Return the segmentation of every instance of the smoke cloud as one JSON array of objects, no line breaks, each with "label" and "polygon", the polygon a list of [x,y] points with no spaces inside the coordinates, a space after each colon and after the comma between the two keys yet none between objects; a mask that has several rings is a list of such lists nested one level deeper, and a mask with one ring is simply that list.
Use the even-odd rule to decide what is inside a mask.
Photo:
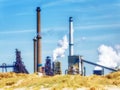
[{"label": "smoke cloud", "polygon": [[53,60],[54,62],[57,58],[61,57],[64,57],[65,50],[68,48],[68,42],[66,34],[62,39],[58,41],[57,47],[54,51],[53,49]]},{"label": "smoke cloud", "polygon": [[[120,45],[116,45],[115,48],[110,47],[112,46],[101,45],[98,49],[99,55],[99,62],[97,62],[98,64],[111,68],[115,69],[116,67],[120,66]],[[102,68],[98,67],[95,67],[95,71],[97,68],[97,70]]]}]

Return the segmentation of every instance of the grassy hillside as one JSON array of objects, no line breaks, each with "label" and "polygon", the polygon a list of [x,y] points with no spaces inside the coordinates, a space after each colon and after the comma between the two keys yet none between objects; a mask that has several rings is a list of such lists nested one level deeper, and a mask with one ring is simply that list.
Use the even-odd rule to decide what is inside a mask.
[{"label": "grassy hillside", "polygon": [[120,87],[120,72],[116,72],[109,74],[105,76],[99,76],[95,75],[89,76],[71,75],[61,75],[51,76],[53,77],[49,76],[43,76],[41,77],[36,74],[18,74],[11,72],[7,73],[0,73],[0,90],[19,90],[17,89],[26,90],[44,90],[41,88],[49,88],[51,90],[60,90],[64,88],[72,88],[73,90],[77,90],[75,89],[83,87],[90,88],[87,90],[104,90],[104,87],[109,86],[115,86]]}]

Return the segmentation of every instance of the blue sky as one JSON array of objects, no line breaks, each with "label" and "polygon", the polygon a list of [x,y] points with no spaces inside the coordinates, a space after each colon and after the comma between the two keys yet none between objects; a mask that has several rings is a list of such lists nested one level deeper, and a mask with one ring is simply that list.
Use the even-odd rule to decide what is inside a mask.
[{"label": "blue sky", "polygon": [[[25,64],[27,69],[32,73],[33,71],[33,39],[36,35],[36,8],[38,5],[41,9],[41,20],[42,42],[42,58],[43,64],[44,64],[46,56],[52,56],[53,51],[57,46],[57,42],[65,35],[69,36],[68,35],[69,27],[69,17],[71,16],[73,17],[74,27],[74,54],[77,55],[83,55],[85,59],[93,62],[97,62],[98,60],[98,48],[103,44],[113,47],[120,44],[120,39],[119,41],[120,33],[120,0],[18,0],[20,1],[12,0],[0,0],[0,65],[4,62],[8,64],[12,64],[13,61],[15,61],[15,49],[17,48],[21,51],[22,55],[22,59]],[[62,65],[62,70],[68,69],[67,68],[67,64],[68,48],[65,53],[65,57],[63,58],[57,58],[61,61]]]}]

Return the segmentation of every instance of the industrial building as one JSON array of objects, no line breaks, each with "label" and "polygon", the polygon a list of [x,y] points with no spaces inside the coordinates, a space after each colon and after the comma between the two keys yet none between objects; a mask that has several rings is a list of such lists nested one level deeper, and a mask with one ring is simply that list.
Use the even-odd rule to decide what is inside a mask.
[{"label": "industrial building", "polygon": [[8,67],[9,68],[12,68],[13,70],[13,72],[18,73],[24,73],[28,74],[29,73],[25,66],[23,62],[22,63],[21,53],[17,48],[15,53],[16,55],[16,59],[15,63],[14,61],[12,65],[8,65],[5,63],[3,63],[0,67],[1,69],[2,67],[2,72],[7,72]]},{"label": "industrial building", "polygon": [[[41,11],[40,7],[37,7],[37,31],[36,35],[37,34],[35,38],[33,39],[34,43],[33,46],[34,44],[34,72],[42,72],[40,73],[44,72],[46,76],[47,75],[51,75],[50,76],[58,74],[61,74],[62,70],[61,72],[61,63],[60,61],[56,61],[52,62],[50,57],[47,57],[46,60],[45,65],[42,64],[41,55],[42,51],[41,50],[41,40],[42,38],[40,34],[41,33],[40,20],[40,11]],[[84,63],[90,64],[91,65],[98,66],[102,68],[103,68],[102,72],[101,70],[97,71],[99,70],[95,70],[94,69],[93,74],[102,75],[104,73],[104,69],[108,69],[108,70],[115,71],[117,70],[115,70],[101,65],[88,61],[83,59],[81,55],[74,55],[74,42],[73,35],[74,37],[73,33],[74,35],[73,18],[71,17],[69,17],[69,49],[68,64],[68,69],[65,70],[65,73],[68,74],[78,74],[85,75],[86,71],[86,69],[84,65]]]},{"label": "industrial building", "polygon": [[[62,74],[61,66],[62,66],[60,61],[56,60],[57,61],[52,61],[52,60],[48,55],[45,60],[45,64],[42,64],[42,49],[41,42],[42,38],[41,33],[41,12],[40,14],[41,10],[40,7],[37,7],[36,12],[36,22],[37,26],[36,35],[34,39],[33,40],[33,47],[34,51],[33,49],[34,57],[33,55],[34,59],[34,72],[38,72],[43,74],[51,76],[59,74]],[[116,70],[105,66],[94,63],[87,60],[84,60],[81,55],[74,55],[74,37],[73,39],[74,34],[73,19],[72,17],[69,17],[69,51],[68,60],[65,61],[68,62],[68,67],[65,71],[65,74],[70,74],[74,75],[76,74],[85,75],[86,71],[86,69],[84,65],[84,63],[86,63],[92,65],[97,66],[102,68],[102,70],[95,70],[94,69],[93,74],[102,75],[104,74],[104,69],[107,69],[112,71],[116,71]],[[15,61],[13,65],[6,65],[4,62],[0,67],[4,71],[2,72],[7,71],[7,68],[13,68],[13,72],[20,73],[28,73],[28,72],[23,63],[21,59],[21,52],[16,49],[16,63]]]}]

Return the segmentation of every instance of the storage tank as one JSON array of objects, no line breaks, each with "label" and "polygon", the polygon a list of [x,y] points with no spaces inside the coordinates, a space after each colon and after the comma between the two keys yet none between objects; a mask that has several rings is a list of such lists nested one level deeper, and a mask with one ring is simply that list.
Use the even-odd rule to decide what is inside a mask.
[{"label": "storage tank", "polygon": [[104,73],[103,72],[105,71],[101,70],[95,70],[94,69],[93,74],[99,75],[103,75]]}]

